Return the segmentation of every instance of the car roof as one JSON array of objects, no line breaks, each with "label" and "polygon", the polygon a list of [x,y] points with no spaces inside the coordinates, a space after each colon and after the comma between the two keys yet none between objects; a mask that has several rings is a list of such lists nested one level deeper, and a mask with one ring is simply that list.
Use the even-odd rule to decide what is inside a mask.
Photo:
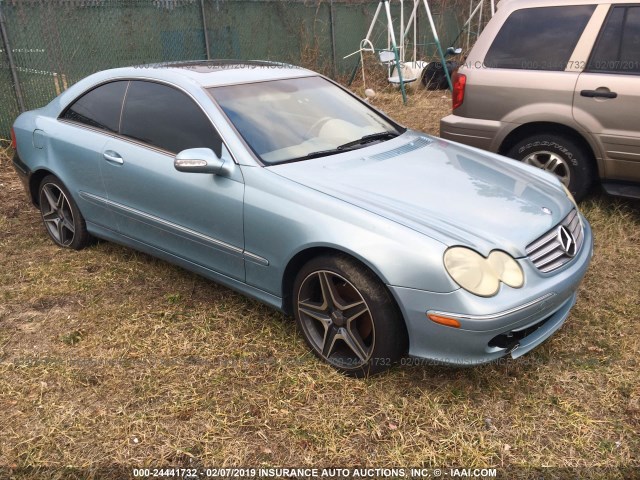
[{"label": "car roof", "polygon": [[637,4],[639,0],[557,0],[500,0],[497,6],[498,9],[508,8],[510,10],[515,10],[524,8],[541,7],[561,6],[578,5],[588,5],[611,4]]},{"label": "car roof", "polygon": [[190,89],[192,95],[205,88],[229,85],[260,82],[283,79],[319,76],[316,72],[292,65],[278,62],[266,61],[220,60],[197,60],[195,61],[178,61],[122,67],[99,71],[80,80],[53,100],[47,107],[51,109],[53,115],[57,115],[72,102],[87,91],[105,82],[134,79],[160,81]]},{"label": "car roof", "polygon": [[221,60],[191,61],[169,62],[134,66],[128,68],[146,71],[150,74],[158,74],[161,70],[166,75],[184,77],[188,78],[204,87],[210,87],[241,83],[249,83],[289,78],[317,75],[315,72],[299,67],[285,63],[269,61]]}]

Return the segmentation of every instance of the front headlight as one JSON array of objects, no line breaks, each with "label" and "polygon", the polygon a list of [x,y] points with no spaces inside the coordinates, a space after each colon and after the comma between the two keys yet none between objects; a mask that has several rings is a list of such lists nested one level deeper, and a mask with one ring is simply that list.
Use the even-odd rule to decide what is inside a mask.
[{"label": "front headlight", "polygon": [[575,199],[572,194],[566,186],[562,183],[561,185],[570,201],[571,201],[576,208],[577,208],[577,204]]},{"label": "front headlight", "polygon": [[577,205],[577,203],[571,192],[569,190],[563,183],[562,186],[569,200],[571,201],[577,212],[578,218],[582,229],[584,227],[582,216],[580,215],[580,211]]},{"label": "front headlight", "polygon": [[463,247],[453,247],[446,251],[444,257],[445,268],[454,281],[466,290],[478,296],[491,297],[498,293],[501,282],[513,288],[521,288],[524,283],[524,274],[519,264],[509,255],[501,251],[492,251],[487,259],[473,250]]}]

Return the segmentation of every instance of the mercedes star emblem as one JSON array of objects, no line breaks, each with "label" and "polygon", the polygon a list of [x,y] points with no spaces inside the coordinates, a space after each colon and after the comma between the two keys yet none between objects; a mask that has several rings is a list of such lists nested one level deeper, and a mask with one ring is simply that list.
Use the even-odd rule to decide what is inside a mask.
[{"label": "mercedes star emblem", "polygon": [[577,250],[577,245],[575,239],[570,231],[566,226],[563,225],[558,228],[558,232],[557,237],[561,247],[566,254],[570,257],[575,257]]}]

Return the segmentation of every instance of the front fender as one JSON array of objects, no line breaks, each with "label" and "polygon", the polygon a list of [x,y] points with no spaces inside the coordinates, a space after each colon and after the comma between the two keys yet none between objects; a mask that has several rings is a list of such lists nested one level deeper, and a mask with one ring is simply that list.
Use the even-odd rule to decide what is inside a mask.
[{"label": "front fender", "polygon": [[244,219],[245,237],[245,250],[266,260],[268,264],[246,261],[246,282],[251,285],[281,297],[289,292],[282,292],[282,281],[286,267],[297,254],[311,248],[328,248],[341,251],[356,258],[373,270],[385,284],[442,293],[454,291],[458,288],[445,271],[443,265],[443,254],[447,247],[440,242],[401,225],[330,196],[295,183],[260,167],[243,167],[243,174],[246,182]]}]

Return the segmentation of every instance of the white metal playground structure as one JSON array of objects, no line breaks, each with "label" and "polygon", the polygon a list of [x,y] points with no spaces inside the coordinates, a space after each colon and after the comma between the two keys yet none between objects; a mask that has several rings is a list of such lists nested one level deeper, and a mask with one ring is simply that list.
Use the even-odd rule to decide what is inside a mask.
[{"label": "white metal playground structure", "polygon": [[[366,79],[363,54],[368,52],[377,54],[379,61],[388,69],[388,79],[389,83],[400,86],[404,104],[407,100],[406,93],[406,85],[419,80],[423,70],[429,62],[417,59],[418,45],[418,9],[423,5],[441,64],[450,90],[453,88],[449,72],[446,66],[446,54],[459,54],[461,50],[450,47],[445,51],[442,46],[428,0],[408,0],[413,2],[411,13],[405,24],[405,0],[398,0],[400,7],[400,30],[397,42],[390,5],[391,0],[379,0],[378,5],[365,38],[361,40],[359,49],[343,58],[359,55],[348,84],[352,83],[361,65],[363,80],[366,89]],[[495,13],[496,5],[496,0],[478,0],[474,7],[474,0],[470,0],[469,16],[453,43],[455,45],[465,31],[467,35],[467,50],[470,44],[471,27],[475,19],[477,22],[479,35],[483,25],[484,2],[490,1],[490,12],[491,16]],[[386,16],[387,44],[386,48],[375,48],[372,42],[372,36],[382,9]],[[412,50],[411,62],[406,62],[406,54],[408,49]],[[413,41],[409,49],[408,37],[412,33]]]}]

